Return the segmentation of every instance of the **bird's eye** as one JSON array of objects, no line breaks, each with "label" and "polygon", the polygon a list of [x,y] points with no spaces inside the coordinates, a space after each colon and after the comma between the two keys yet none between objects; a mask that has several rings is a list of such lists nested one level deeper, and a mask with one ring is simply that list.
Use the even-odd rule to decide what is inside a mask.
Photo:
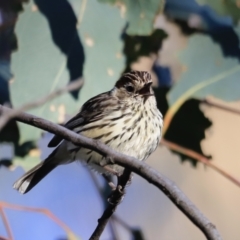
[{"label": "bird's eye", "polygon": [[131,86],[126,86],[126,90],[129,92],[133,92],[134,90],[135,89]]}]

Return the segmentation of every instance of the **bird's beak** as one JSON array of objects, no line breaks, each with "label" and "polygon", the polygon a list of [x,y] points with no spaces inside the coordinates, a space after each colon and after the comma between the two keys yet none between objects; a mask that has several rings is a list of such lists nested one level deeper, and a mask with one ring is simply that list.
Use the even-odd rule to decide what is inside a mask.
[{"label": "bird's beak", "polygon": [[150,88],[152,84],[152,82],[150,82],[146,84],[139,92],[140,95],[145,98],[145,102],[147,100],[149,96],[153,96],[155,94],[151,93],[151,92]]}]

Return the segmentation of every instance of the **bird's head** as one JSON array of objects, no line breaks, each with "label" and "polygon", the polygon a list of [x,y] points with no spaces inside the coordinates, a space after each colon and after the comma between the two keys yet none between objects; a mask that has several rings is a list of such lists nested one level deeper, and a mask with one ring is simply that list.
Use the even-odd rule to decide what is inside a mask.
[{"label": "bird's head", "polygon": [[114,90],[115,92],[116,97],[117,97],[122,100],[129,99],[127,98],[132,98],[145,102],[149,97],[154,96],[154,95],[153,91],[151,87],[152,83],[152,79],[150,74],[148,72],[144,71],[132,71],[122,75],[122,77],[116,82]]}]

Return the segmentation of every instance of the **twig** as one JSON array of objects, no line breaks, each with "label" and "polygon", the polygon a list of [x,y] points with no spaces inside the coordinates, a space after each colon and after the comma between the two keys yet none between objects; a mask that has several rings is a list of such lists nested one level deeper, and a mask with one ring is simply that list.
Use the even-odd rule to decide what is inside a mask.
[{"label": "twig", "polygon": [[78,15],[77,16],[77,29],[79,29],[82,22],[86,7],[87,3],[87,0],[83,0],[81,3]]},{"label": "twig", "polygon": [[211,161],[207,159],[207,158],[200,154],[191,150],[176,144],[168,141],[164,139],[162,139],[161,142],[161,144],[173,150],[183,154],[192,158],[202,163],[215,170],[222,175],[235,184],[239,187],[240,187],[240,181],[224,170],[217,166]]},{"label": "twig", "polygon": [[[96,188],[98,193],[99,193],[99,197],[100,197],[105,207],[106,203],[106,199],[104,197],[104,191],[102,190],[98,181],[96,178],[95,173],[88,168],[89,169],[87,169],[91,177]],[[111,218],[109,222],[110,229],[112,236],[112,240],[116,240],[120,239],[117,233],[116,228],[114,223]]]},{"label": "twig", "polygon": [[6,238],[0,235],[0,240],[12,240],[7,238]]},{"label": "twig", "polygon": [[[35,208],[31,207],[23,206],[12,204],[5,202],[0,202],[0,211],[4,208],[13,209],[11,210],[25,211],[36,212],[41,213],[47,216],[48,217],[63,229],[67,234],[67,235],[73,237],[70,239],[78,239],[77,237],[69,227],[59,219],[50,211],[47,209],[39,208]],[[13,239],[12,235],[8,235],[11,236],[11,240],[13,240]]]},{"label": "twig", "polygon": [[109,220],[113,213],[115,212],[118,205],[122,200],[125,193],[125,188],[129,181],[131,177],[131,171],[130,171],[127,169],[125,169],[123,174],[118,178],[118,184],[116,190],[112,192],[112,193],[109,199],[108,200],[109,203],[106,209],[101,217],[98,221],[98,224],[96,228],[91,236],[89,240],[99,240],[99,239]]},{"label": "twig", "polygon": [[235,74],[240,71],[240,66],[238,65],[226,71],[214,76],[212,76],[209,78],[196,84],[191,87],[178,98],[171,106],[166,113],[164,117],[164,126],[162,131],[162,135],[164,136],[168,129],[176,113],[180,108],[186,101],[187,100],[193,97],[195,93],[206,87],[224,79],[226,79],[233,74]]},{"label": "twig", "polygon": [[13,240],[13,234],[10,227],[9,223],[5,214],[3,208],[0,207],[0,214],[6,230],[7,234],[8,234],[8,238],[11,240]]},{"label": "twig", "polygon": [[217,103],[213,102],[208,99],[204,99],[199,101],[202,103],[210,106],[212,106],[218,108],[222,110],[223,110],[236,114],[240,114],[240,110],[232,108],[232,107],[225,106],[219,103]]},{"label": "twig", "polygon": [[[76,133],[67,129],[62,126],[53,123],[47,120],[39,118],[33,115],[25,113],[20,113],[15,119],[19,121],[39,128],[50,132],[60,136],[67,140],[68,140],[79,146],[85,147],[89,149],[93,150],[106,157],[110,158],[112,162],[127,168],[141,176],[161,190],[192,222],[194,224],[201,230],[208,240],[220,240],[222,239],[219,233],[216,228],[197,208],[185,195],[173,182],[149,166],[145,163],[140,161],[135,158],[131,157],[115,151],[106,145],[94,139],[91,139],[84,136]],[[0,105],[0,112],[9,112],[13,111],[13,110]]]},{"label": "twig", "polygon": [[[135,229],[130,226],[123,220],[114,214],[113,214],[110,220],[109,221],[110,228],[112,228],[111,231],[113,236],[113,240],[118,239],[120,239],[116,233],[117,233],[116,231],[114,222],[119,224],[120,225],[132,234],[132,233],[134,230]],[[96,177],[94,172],[89,169],[88,170],[88,171],[98,192],[100,197],[101,197],[102,201],[105,203],[104,193],[100,186],[100,185]]]},{"label": "twig", "polygon": [[0,115],[0,131],[5,126],[8,121],[18,115],[20,112],[29,110],[40,106],[67,92],[70,92],[77,89],[81,88],[84,82],[83,79],[81,79],[71,83],[68,85],[54,91],[40,99],[26,104],[16,109],[15,109],[7,114],[4,114]]}]

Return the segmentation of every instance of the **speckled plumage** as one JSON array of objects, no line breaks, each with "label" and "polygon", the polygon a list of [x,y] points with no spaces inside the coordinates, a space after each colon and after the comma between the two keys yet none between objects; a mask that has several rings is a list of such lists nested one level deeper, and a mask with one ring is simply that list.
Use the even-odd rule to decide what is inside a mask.
[{"label": "speckled plumage", "polygon": [[[87,101],[82,107],[79,113],[65,124],[65,127],[85,136],[96,139],[106,144],[115,150],[130,156],[132,156],[140,160],[146,160],[149,156],[157,147],[159,143],[161,135],[161,131],[163,124],[162,116],[156,105],[156,101],[151,87],[152,81],[150,74],[146,72],[133,71],[123,75],[116,83],[114,88],[110,91],[96,96]],[[86,162],[92,168],[101,173],[115,173],[120,174],[124,168],[117,165],[110,165],[103,168],[98,164],[104,157],[93,151],[82,147],[76,146],[72,143],[63,139],[56,135],[49,143],[50,148],[56,146],[62,142],[52,154],[42,163],[26,174],[15,183],[14,187],[23,193],[27,192],[43,178],[50,170],[60,164],[65,164],[76,160],[80,160]],[[45,168],[46,174],[35,174]],[[49,168],[46,167],[48,164]]]}]

